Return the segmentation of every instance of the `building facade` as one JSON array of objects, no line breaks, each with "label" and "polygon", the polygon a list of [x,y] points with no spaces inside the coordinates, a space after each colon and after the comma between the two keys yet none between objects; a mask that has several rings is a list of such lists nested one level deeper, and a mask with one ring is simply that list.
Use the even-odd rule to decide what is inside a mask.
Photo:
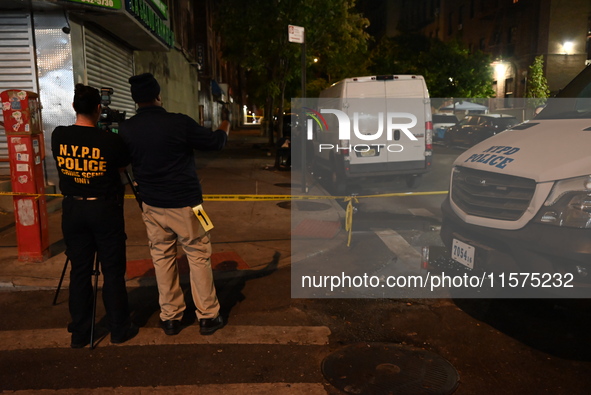
[{"label": "building facade", "polygon": [[448,42],[454,40],[462,41],[471,51],[480,50],[490,55],[494,61],[494,79],[493,84],[497,98],[514,98],[524,97],[527,89],[529,67],[537,55],[544,55],[545,73],[551,92],[555,93],[560,89],[585,67],[591,59],[591,1],[587,0],[389,0],[388,4],[391,9],[396,9],[398,31],[416,32]]},{"label": "building facade", "polygon": [[[221,61],[220,41],[213,28],[215,2],[211,0],[113,0],[106,1],[70,0],[3,0],[0,4],[0,90],[17,89],[40,93],[46,152],[54,127],[74,123],[75,114],[71,106],[75,83],[83,83],[97,88],[108,87],[114,90],[110,107],[126,114],[127,119],[135,113],[135,105],[131,97],[128,80],[130,76],[145,72],[152,72],[160,82],[163,101],[167,110],[186,113],[206,127],[214,127],[220,122],[223,108],[239,115],[240,99],[236,73],[232,73],[233,68]],[[0,126],[0,175],[9,175],[5,130]],[[57,185],[57,175],[51,154],[47,151],[45,170],[49,187]]]}]

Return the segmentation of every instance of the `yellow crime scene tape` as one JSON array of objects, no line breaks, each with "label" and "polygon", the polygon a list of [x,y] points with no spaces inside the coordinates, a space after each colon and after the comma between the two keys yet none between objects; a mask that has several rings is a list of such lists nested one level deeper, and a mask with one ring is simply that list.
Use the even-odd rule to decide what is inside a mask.
[{"label": "yellow crime scene tape", "polygon": [[[449,191],[428,191],[426,192],[413,192],[391,193],[371,195],[337,196],[321,196],[299,195],[254,195],[226,194],[222,195],[208,194],[203,195],[204,201],[268,201],[301,200],[342,200],[347,204],[345,216],[345,229],[348,233],[347,246],[350,246],[352,234],[352,227],[354,207],[352,203],[359,203],[359,199],[393,197],[415,196],[438,195],[447,194]],[[33,197],[38,198],[42,196],[51,197],[64,197],[60,194],[38,194],[11,192],[0,192],[0,196],[14,196]],[[135,199],[135,195],[125,195],[125,199]]]}]

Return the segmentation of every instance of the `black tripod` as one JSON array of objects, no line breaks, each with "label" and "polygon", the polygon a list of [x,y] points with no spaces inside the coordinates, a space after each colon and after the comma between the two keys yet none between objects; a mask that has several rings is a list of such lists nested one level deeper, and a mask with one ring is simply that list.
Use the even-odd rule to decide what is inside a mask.
[{"label": "black tripod", "polygon": [[[90,337],[90,348],[93,349],[95,348],[94,340],[95,330],[95,323],[97,306],[98,286],[98,279],[100,274],[98,254],[96,254],[95,259],[94,268],[91,275],[94,275],[93,300],[92,319]],[[58,297],[65,275],[69,261],[69,258],[66,259],[61,275],[55,294],[53,302],[53,305],[56,305]]]}]

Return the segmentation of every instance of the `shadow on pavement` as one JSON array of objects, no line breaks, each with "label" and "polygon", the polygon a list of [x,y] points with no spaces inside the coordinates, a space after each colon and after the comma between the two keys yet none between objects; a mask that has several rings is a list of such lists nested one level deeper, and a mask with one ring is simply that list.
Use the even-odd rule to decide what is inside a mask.
[{"label": "shadow on pavement", "polygon": [[[228,323],[229,316],[232,309],[235,305],[246,299],[242,291],[247,281],[271,275],[277,270],[281,254],[276,252],[269,263],[260,269],[252,270],[233,270],[233,276],[228,276],[228,271],[220,272],[214,271],[214,276],[216,288],[221,307],[220,313]],[[219,273],[224,273],[224,277],[215,275]]]},{"label": "shadow on pavement", "polygon": [[[271,261],[260,269],[252,270],[238,270],[236,262],[228,261],[223,263],[224,271],[214,270],[214,278],[217,295],[221,305],[220,313],[227,322],[230,312],[235,305],[246,299],[242,291],[247,281],[271,275],[277,270],[281,254],[276,252]],[[133,322],[142,327],[146,326],[153,316],[158,316],[160,309],[158,301],[158,291],[156,286],[144,286],[132,288],[128,291],[128,295]],[[184,293],[187,307],[184,313],[182,322],[185,327],[196,323],[195,306],[192,299],[190,285],[187,278],[182,278],[181,283]],[[97,325],[107,325],[103,316],[101,320]]]},{"label": "shadow on pavement", "polygon": [[591,344],[588,340],[588,332],[591,325],[591,301],[584,299],[454,299],[455,304],[461,309],[475,318],[488,324],[503,333],[533,348],[560,358],[583,361],[591,361]]}]

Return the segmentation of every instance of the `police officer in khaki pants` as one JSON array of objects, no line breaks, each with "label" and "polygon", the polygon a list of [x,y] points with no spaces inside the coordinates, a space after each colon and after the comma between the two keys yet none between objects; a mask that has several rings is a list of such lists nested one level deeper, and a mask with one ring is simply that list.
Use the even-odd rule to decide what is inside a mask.
[{"label": "police officer in khaki pants", "polygon": [[129,78],[132,97],[138,107],[136,115],[121,124],[119,133],[130,150],[132,169],[138,189],[138,195],[143,203],[142,215],[146,228],[159,291],[160,316],[162,328],[167,335],[177,335],[181,330],[181,320],[186,307],[180,283],[177,261],[177,247],[181,246],[189,262],[191,290],[202,335],[210,335],[224,326],[224,319],[219,313],[220,308],[214,284],[210,258],[212,250],[208,229],[203,228],[210,222],[201,223],[196,214],[206,218],[200,205],[203,201],[201,185],[196,170],[194,150],[221,150],[226,143],[230,128],[229,121],[223,121],[217,130],[211,131],[201,126],[188,115],[165,111],[163,107],[159,84],[152,74],[146,73]]}]

